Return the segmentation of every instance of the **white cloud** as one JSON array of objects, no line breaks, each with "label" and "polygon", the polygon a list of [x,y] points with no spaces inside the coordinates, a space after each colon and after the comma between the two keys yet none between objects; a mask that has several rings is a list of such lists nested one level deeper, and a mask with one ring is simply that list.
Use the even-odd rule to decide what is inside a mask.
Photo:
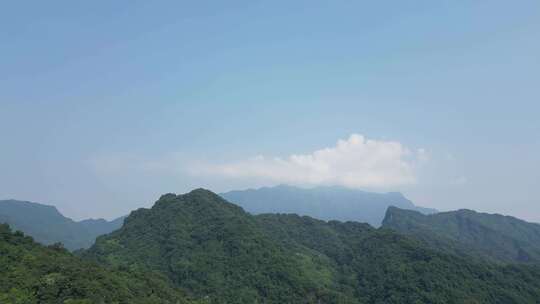
[{"label": "white cloud", "polygon": [[335,146],[317,150],[309,154],[294,154],[284,158],[269,158],[262,156],[258,156],[251,159],[222,164],[201,166],[196,169],[196,173],[218,175],[230,178],[259,178],[281,183],[321,185],[340,185],[353,188],[368,187],[383,187],[412,184],[416,183],[416,169],[419,164],[427,160],[427,152],[423,149],[419,149],[413,152],[397,141],[383,141],[367,139],[363,135],[353,134],[346,140],[339,140]]}]

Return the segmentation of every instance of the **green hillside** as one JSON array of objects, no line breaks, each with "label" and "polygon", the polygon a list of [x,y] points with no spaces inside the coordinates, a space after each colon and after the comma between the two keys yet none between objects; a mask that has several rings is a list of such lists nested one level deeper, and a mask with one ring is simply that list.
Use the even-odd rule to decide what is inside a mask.
[{"label": "green hillside", "polygon": [[460,255],[477,257],[498,262],[513,263],[540,263],[540,225],[523,221],[512,217],[493,214],[480,213],[469,210],[461,210],[430,215],[424,215],[417,212],[390,207],[383,222],[383,227],[392,229],[405,234],[411,235],[435,247]]},{"label": "green hillside", "polygon": [[127,304],[138,303],[142,304],[155,303],[185,303],[184,298],[177,290],[172,287],[167,279],[159,275],[150,272],[142,273],[134,270],[122,269],[108,269],[91,262],[81,260],[62,248],[54,245],[47,247],[35,243],[31,238],[19,232],[12,233],[8,225],[2,224],[0,228],[0,303],[5,304],[88,304],[92,303],[101,304],[123,303]]},{"label": "green hillside", "polygon": [[132,212],[121,229],[99,238],[94,246],[84,253],[85,257],[107,264],[137,269],[157,270],[170,278],[174,284],[196,298],[208,299],[212,303],[504,303],[533,303],[540,298],[540,270],[534,267],[504,266],[477,262],[433,250],[418,241],[385,229],[375,229],[366,224],[354,223],[326,222],[294,215],[268,215],[252,216],[208,190],[198,189],[184,195],[167,194],[161,197],[151,209],[142,209]]},{"label": "green hillside", "polygon": [[[227,202],[215,194],[205,190],[196,190],[186,195],[178,196],[171,194],[163,195],[152,209],[140,209],[131,213],[126,220],[123,228],[108,235],[98,238],[97,243],[84,255],[112,265],[122,265],[126,267],[157,270],[167,275],[176,285],[201,298],[209,296],[217,303],[300,303],[307,300],[312,301],[330,291],[317,277],[310,277],[302,270],[303,264],[314,264],[289,250],[265,234],[254,217],[246,213],[239,207]],[[317,265],[307,265],[312,268]]]}]

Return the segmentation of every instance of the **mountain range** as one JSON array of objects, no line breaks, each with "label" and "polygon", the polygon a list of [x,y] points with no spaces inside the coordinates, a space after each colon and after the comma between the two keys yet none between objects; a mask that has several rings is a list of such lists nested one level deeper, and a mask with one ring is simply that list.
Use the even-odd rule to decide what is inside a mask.
[{"label": "mountain range", "polygon": [[[193,303],[201,304],[226,303],[315,303],[319,304],[402,303],[538,303],[540,292],[539,225],[525,222],[515,218],[463,210],[425,215],[419,211],[388,207],[380,228],[356,221],[323,220],[285,212],[254,214],[208,190],[198,189],[182,195],[165,194],[149,209],[141,208],[116,221],[90,220],[75,222],[61,215],[54,207],[19,201],[5,201],[0,204],[0,221],[10,221],[39,237],[40,242],[52,244],[48,246],[41,245],[19,231],[13,233],[7,225],[0,225],[0,303],[52,303],[75,304],[104,303]],[[61,238],[68,240],[87,240],[88,248],[71,253],[55,242]],[[391,199],[409,208],[414,205],[397,193],[370,194],[386,205]],[[339,188],[322,188],[304,191],[320,193],[329,203],[333,192],[340,199],[345,199],[347,191]],[[278,192],[298,193],[298,188],[281,186]],[[367,197],[369,193],[350,191],[350,197]],[[99,235],[95,241],[87,235]],[[71,249],[80,248],[70,244]]]},{"label": "mountain range", "polygon": [[433,247],[452,252],[459,255],[478,257],[498,262],[510,263],[514,262],[523,263],[540,263],[540,224],[526,222],[517,218],[495,214],[481,213],[470,210],[462,210],[425,215],[415,211],[399,209],[394,207],[389,207],[382,226],[416,238]]},{"label": "mountain range", "polygon": [[540,270],[537,266],[501,265],[479,260],[465,258],[432,247],[414,238],[385,228],[377,229],[367,224],[355,222],[321,221],[310,217],[291,214],[276,214],[252,215],[210,191],[199,189],[183,195],[167,194],[162,196],[151,209],[139,209],[131,213],[121,229],[100,237],[92,247],[82,253],[83,257],[109,267],[155,271],[164,274],[174,285],[193,298],[207,300],[211,303],[522,303],[535,303],[540,297]]},{"label": "mountain range", "polygon": [[112,221],[107,221],[103,219],[89,219],[77,222],[62,215],[55,207],[26,201],[8,200],[0,200],[0,223],[6,223],[10,225],[12,229],[19,230],[32,237],[38,242],[47,245],[58,243],[62,243],[68,250],[73,250],[90,247],[94,242],[97,236],[108,233],[121,227],[123,223],[124,217],[118,218]]},{"label": "mountain range", "polygon": [[[428,214],[436,212],[435,209],[417,207],[400,193],[396,192],[386,193],[377,193],[355,190],[339,187],[321,187],[306,189],[283,185],[255,190],[233,191],[220,194],[226,199],[233,202],[253,214],[272,213],[290,213],[305,215],[324,220],[356,221],[368,223],[375,227],[380,225],[388,206],[397,206],[401,208],[415,210]],[[102,219],[90,219],[79,221],[75,221],[64,216],[53,206],[24,201],[12,200],[0,200],[0,223],[8,223],[15,230],[19,230],[32,237],[38,242],[47,245],[60,242],[69,250],[74,250],[88,248],[93,244],[97,236],[109,233],[121,227],[125,216],[109,221]]]},{"label": "mountain range", "polygon": [[288,213],[309,216],[323,220],[355,221],[369,224],[375,227],[379,227],[389,206],[393,206],[405,209],[415,210],[427,214],[437,213],[435,209],[420,207],[416,206],[399,192],[381,193],[369,192],[335,186],[306,189],[287,185],[279,185],[279,186],[228,192],[219,194],[224,198],[240,206],[252,214],[275,213]]}]

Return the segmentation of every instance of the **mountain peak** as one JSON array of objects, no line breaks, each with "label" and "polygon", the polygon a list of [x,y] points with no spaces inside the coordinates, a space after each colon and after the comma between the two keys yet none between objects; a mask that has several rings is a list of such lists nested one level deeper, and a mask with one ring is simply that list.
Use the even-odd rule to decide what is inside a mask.
[{"label": "mountain peak", "polygon": [[174,193],[168,193],[161,195],[159,198],[159,200],[163,200],[174,199],[178,196]]},{"label": "mountain peak", "polygon": [[166,193],[160,196],[159,200],[173,200],[175,199],[184,197],[185,198],[189,197],[204,196],[212,197],[216,198],[221,199],[221,197],[215,193],[210,190],[203,188],[196,188],[186,193],[177,195],[178,194],[172,193]]},{"label": "mountain peak", "polygon": [[[234,214],[245,214],[244,210],[240,207],[230,203],[215,193],[207,189],[202,188],[198,188],[187,193],[178,195],[170,193],[168,194],[162,195],[152,208],[140,212],[149,213],[157,212],[153,209],[166,210],[169,218],[187,216],[194,218],[199,218],[231,216]],[[127,222],[132,222],[131,216],[127,218]]]},{"label": "mountain peak", "polygon": [[212,191],[204,188],[197,188],[183,195],[198,196],[213,196],[217,198],[220,198],[219,195],[218,195]]},{"label": "mountain peak", "polygon": [[4,205],[5,208],[17,208],[36,209],[47,210],[50,212],[55,212],[59,214],[58,210],[55,206],[44,204],[29,201],[25,201],[12,199],[7,199],[9,200],[0,200],[0,206]]},{"label": "mountain peak", "polygon": [[[495,298],[503,297],[511,292],[536,295],[523,290],[529,286],[518,272],[510,278],[498,268],[483,267],[466,260],[432,250],[421,243],[388,230],[374,229],[368,225],[355,222],[322,221],[291,214],[268,214],[255,216],[242,212],[240,208],[220,198],[213,192],[203,189],[197,189],[186,194],[166,196],[150,209],[132,213],[127,224],[117,231],[99,238],[94,246],[83,253],[83,257],[128,269],[143,267],[164,274],[177,286],[196,298],[207,299],[208,303],[384,303],[390,298],[395,303],[422,302],[422,297],[443,303],[454,302],[464,303],[472,299],[482,303],[484,293]],[[425,282],[438,284],[426,289]],[[399,212],[398,208],[390,207],[388,212]],[[410,291],[422,291],[421,298]],[[523,303],[534,302],[528,298]]]}]

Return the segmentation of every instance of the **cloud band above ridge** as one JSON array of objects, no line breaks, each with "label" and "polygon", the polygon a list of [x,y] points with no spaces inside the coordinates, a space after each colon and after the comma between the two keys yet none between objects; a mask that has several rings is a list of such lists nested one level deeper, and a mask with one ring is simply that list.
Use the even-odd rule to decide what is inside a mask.
[{"label": "cloud band above ridge", "polygon": [[399,142],[367,139],[363,136],[358,134],[353,134],[346,140],[339,140],[335,146],[317,150],[308,154],[294,154],[284,158],[277,157],[271,158],[260,156],[245,160],[221,164],[204,166],[199,172],[223,176],[229,178],[260,178],[282,183],[317,185],[340,185],[353,188],[370,187],[385,187],[412,184],[416,182],[416,167],[425,157],[424,149],[419,149],[413,152]]}]

